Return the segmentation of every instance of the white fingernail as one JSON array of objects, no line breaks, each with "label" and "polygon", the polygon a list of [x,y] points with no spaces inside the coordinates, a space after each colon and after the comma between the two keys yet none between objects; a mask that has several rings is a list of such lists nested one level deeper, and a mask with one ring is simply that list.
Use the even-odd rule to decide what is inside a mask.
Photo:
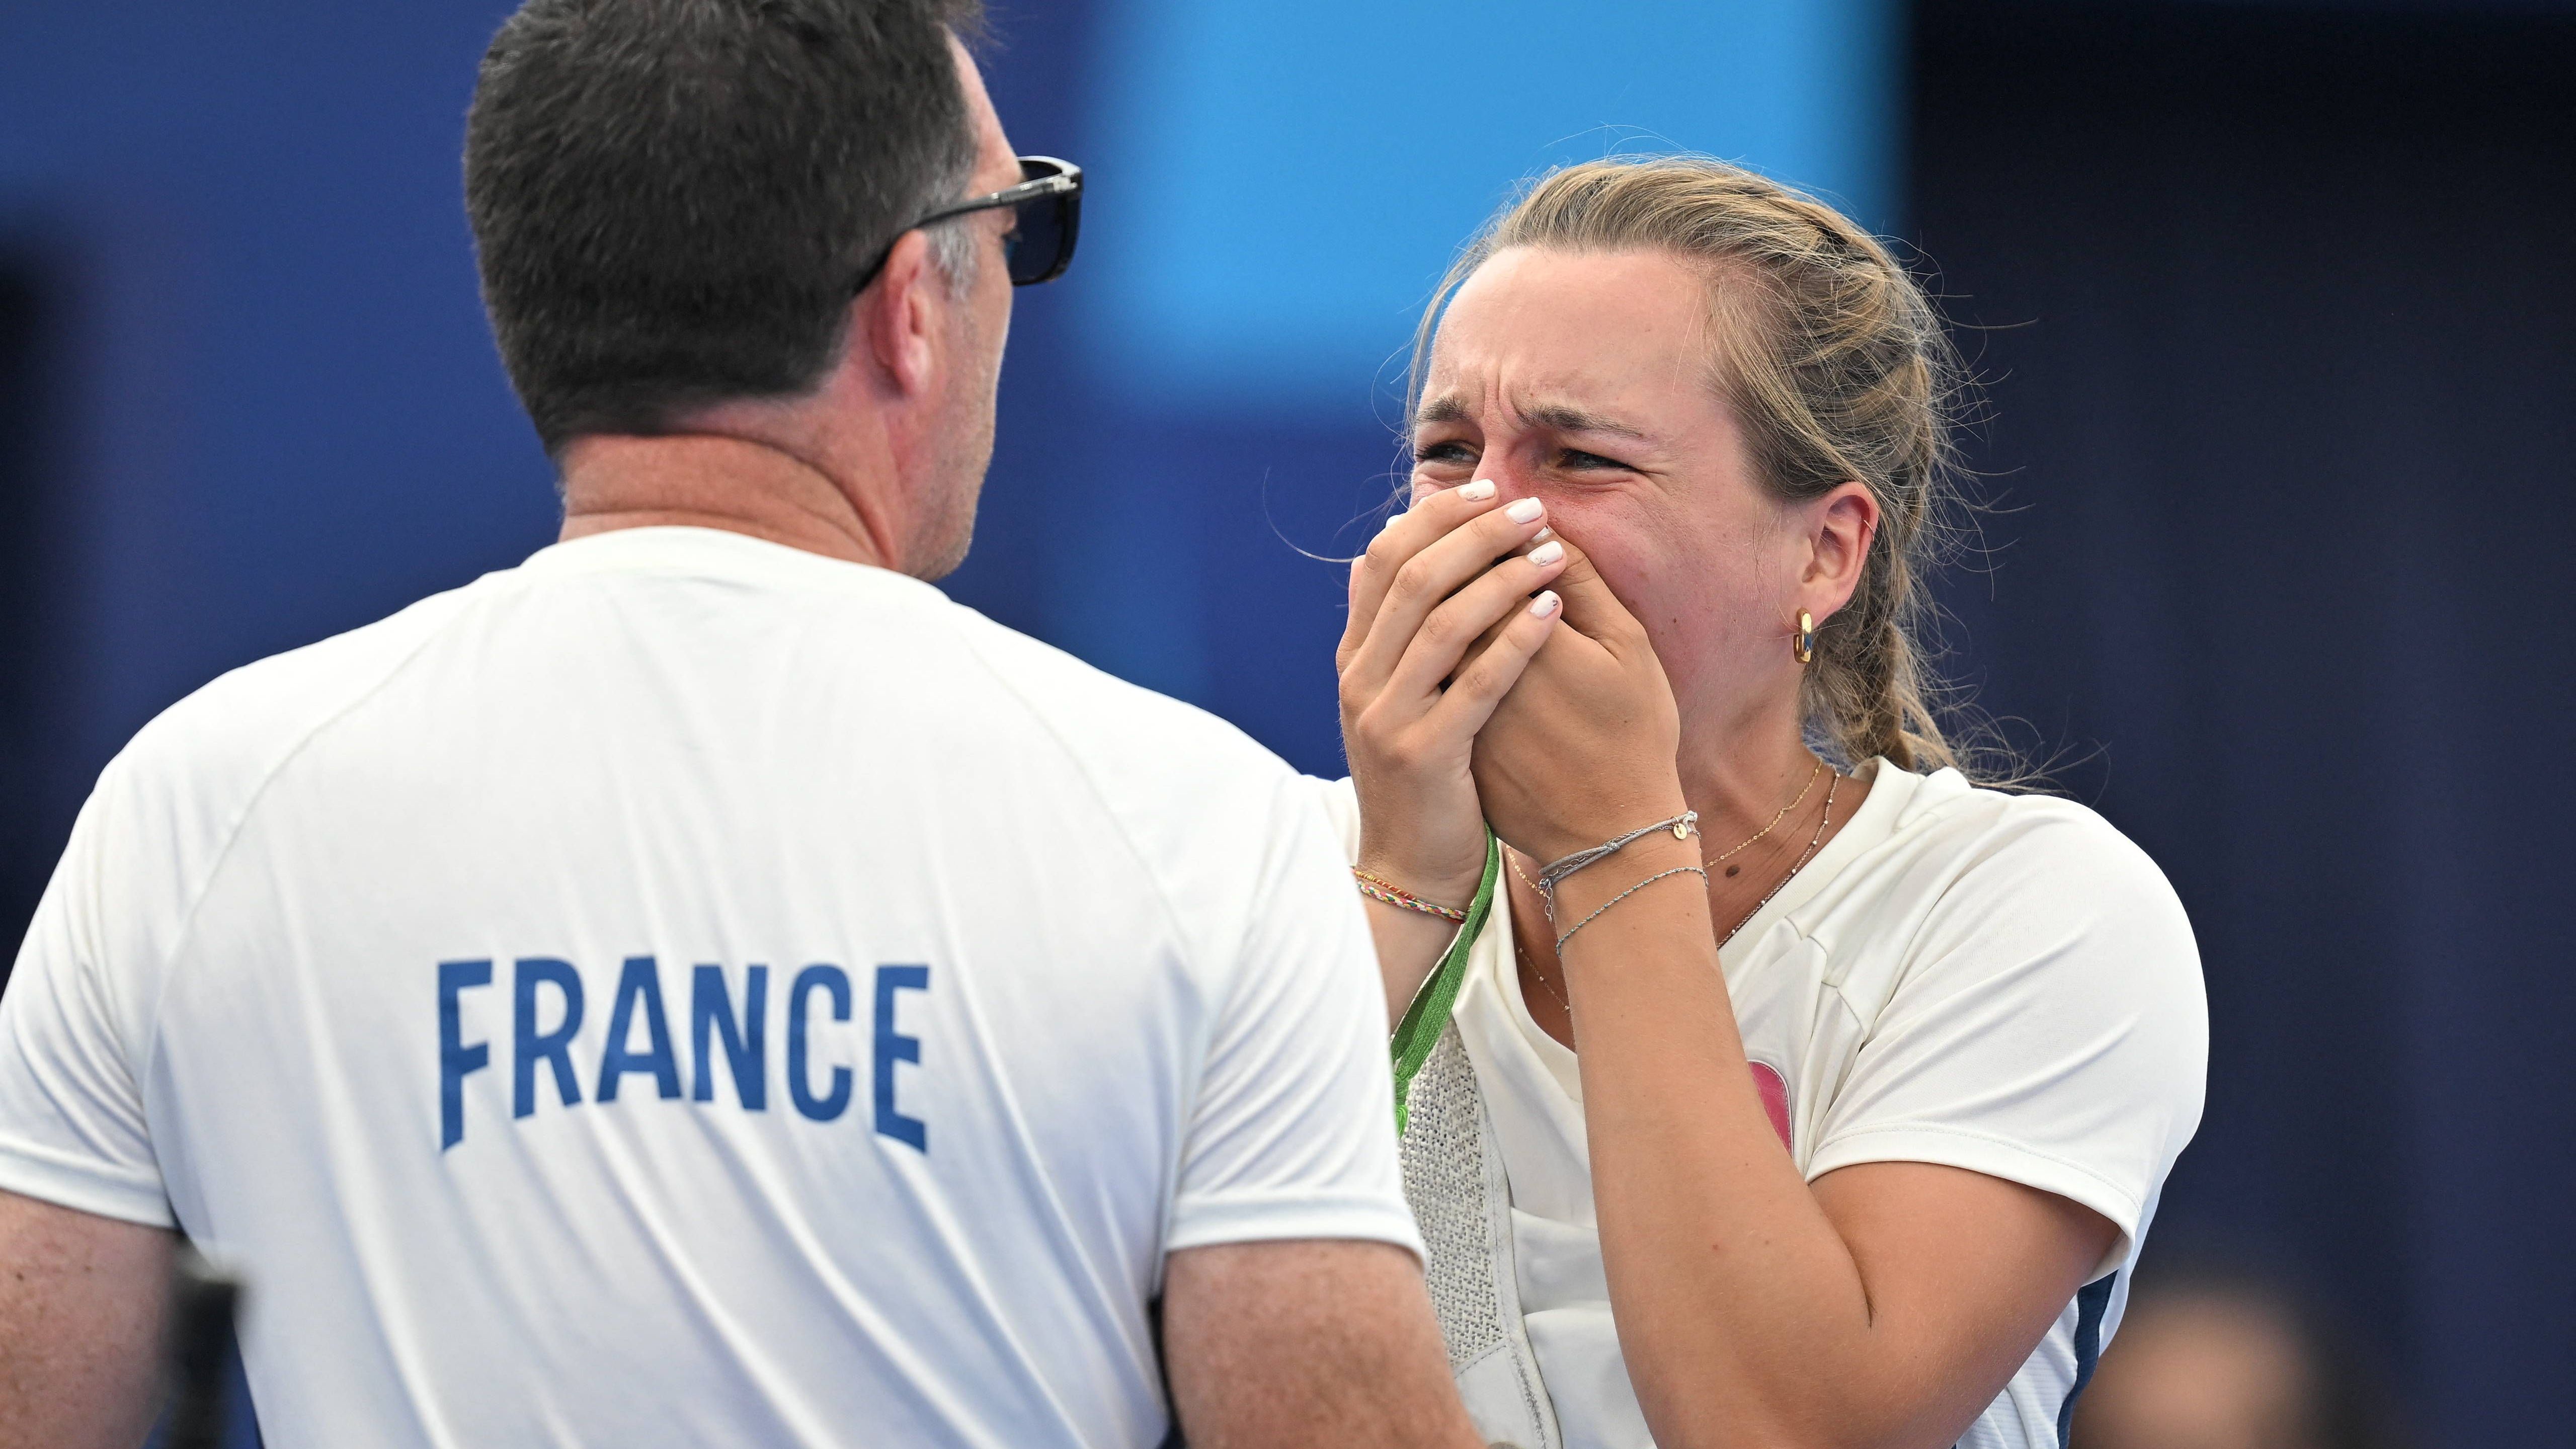
[{"label": "white fingernail", "polygon": [[1558,612],[1561,602],[1559,597],[1553,590],[1540,592],[1531,603],[1528,611],[1532,616],[1544,618],[1553,616]]},{"label": "white fingernail", "polygon": [[1543,511],[1543,505],[1536,499],[1523,498],[1508,505],[1504,512],[1511,521],[1524,524],[1534,521],[1540,517]]},{"label": "white fingernail", "polygon": [[1541,527],[1532,537],[1532,543],[1544,542],[1553,536],[1552,527]]},{"label": "white fingernail", "polygon": [[1492,498],[1496,492],[1496,485],[1490,480],[1479,479],[1462,486],[1458,491],[1460,498],[1471,501],[1480,501]]},{"label": "white fingernail", "polygon": [[1389,516],[1382,525],[1381,532],[1393,528],[1405,515],[1401,513],[1396,513]]},{"label": "white fingernail", "polygon": [[1553,566],[1564,558],[1564,549],[1561,543],[1550,542],[1532,551],[1528,556],[1529,562],[1542,567]]}]

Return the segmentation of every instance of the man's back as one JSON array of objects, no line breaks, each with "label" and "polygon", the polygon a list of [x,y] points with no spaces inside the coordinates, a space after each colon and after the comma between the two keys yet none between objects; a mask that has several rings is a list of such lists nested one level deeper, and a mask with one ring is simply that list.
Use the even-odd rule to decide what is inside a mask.
[{"label": "man's back", "polygon": [[251,1380],[273,1443],[838,1442],[1141,1443],[1160,1434],[1164,1411],[1144,1308],[1169,1250],[1270,1237],[1412,1240],[1387,1144],[1353,1128],[1388,1115],[1370,945],[1322,817],[1285,767],[1209,717],[1118,684],[891,574],[707,529],[636,529],[580,540],[371,627],[222,679],[149,728],[103,780],[32,933],[0,1022],[0,1185],[129,1222],[171,1220],[249,1272]]}]

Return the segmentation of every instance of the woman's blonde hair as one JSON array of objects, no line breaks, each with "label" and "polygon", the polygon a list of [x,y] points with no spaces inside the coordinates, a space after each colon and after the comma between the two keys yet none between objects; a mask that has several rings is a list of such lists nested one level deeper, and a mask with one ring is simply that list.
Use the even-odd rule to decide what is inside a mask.
[{"label": "woman's blonde hair", "polygon": [[1915,770],[1963,763],[1936,716],[1932,681],[1917,645],[1932,610],[1919,585],[1944,542],[1952,502],[1952,415],[1961,388],[1955,355],[1926,293],[1878,241],[1830,206],[1741,167],[1697,155],[1655,155],[1574,165],[1539,177],[1501,210],[1452,266],[1417,328],[1407,416],[1418,408],[1436,323],[1455,289],[1494,254],[1517,246],[1576,252],[1655,250],[1698,265],[1709,279],[1714,384],[1733,407],[1763,484],[1784,501],[1809,500],[1856,479],[1874,494],[1882,519],[1850,602],[1817,629],[1814,660],[1803,676],[1801,706],[1808,733],[1853,764],[1880,755]]}]

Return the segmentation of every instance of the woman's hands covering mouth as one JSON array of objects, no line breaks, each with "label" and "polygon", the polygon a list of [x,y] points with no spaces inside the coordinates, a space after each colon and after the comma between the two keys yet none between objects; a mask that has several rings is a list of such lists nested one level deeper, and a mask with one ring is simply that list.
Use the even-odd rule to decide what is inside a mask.
[{"label": "woman's hands covering mouth", "polygon": [[1561,601],[1545,588],[1566,566],[1566,549],[1549,534],[1537,499],[1503,502],[1493,481],[1481,480],[1426,496],[1389,522],[1351,570],[1349,622],[1337,653],[1343,733],[1364,822],[1359,864],[1430,901],[1460,907],[1476,892],[1485,862],[1484,820],[1471,771],[1476,734],[1556,628]]},{"label": "woman's hands covering mouth", "polygon": [[1549,862],[1688,809],[1677,770],[1681,724],[1673,692],[1643,626],[1615,595],[1587,556],[1569,542],[1565,565],[1554,586],[1562,599],[1561,622],[1476,734],[1471,771],[1484,817],[1507,844],[1535,862]]},{"label": "woman's hands covering mouth", "polygon": [[1490,479],[1426,496],[1388,524],[1352,569],[1349,622],[1337,654],[1343,729],[1364,823],[1359,864],[1427,900],[1460,906],[1476,891],[1484,864],[1484,824],[1536,860],[1548,860],[1684,808],[1674,763],[1679,731],[1674,699],[1642,629],[1579,552],[1551,533],[1538,499],[1503,502]]}]

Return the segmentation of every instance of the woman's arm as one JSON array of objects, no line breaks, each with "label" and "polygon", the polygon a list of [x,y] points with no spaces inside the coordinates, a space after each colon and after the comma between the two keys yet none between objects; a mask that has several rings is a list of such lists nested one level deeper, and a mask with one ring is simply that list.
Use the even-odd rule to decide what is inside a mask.
[{"label": "woman's arm", "polygon": [[[1947,1446],[2008,1380],[2117,1233],[2107,1221],[2062,1199],[1977,1173],[1914,1163],[1855,1165],[1808,1186],[1780,1147],[1752,1087],[1698,877],[1673,876],[1624,901],[1574,939],[1565,965],[1579,1037],[1598,1219],[1623,1355],[1657,1441],[1666,1445]],[[1362,864],[1426,899],[1463,905],[1481,873],[1485,818],[1528,854],[1549,860],[1685,809],[1675,765],[1679,727],[1670,691],[1643,633],[1578,554],[1507,558],[1540,531],[1542,518],[1513,519],[1471,487],[1429,495],[1390,526],[1353,570],[1351,624],[1339,653],[1345,733],[1363,814]],[[1455,934],[1450,922],[1370,902],[1392,1022]],[[1558,891],[1558,918],[1570,924],[1648,874],[1698,862],[1697,846],[1659,834],[1570,879]],[[1527,612],[1527,596],[1551,580],[1564,592],[1564,622]]]},{"label": "woman's arm", "polygon": [[[1486,857],[1486,829],[1470,768],[1476,734],[1555,627],[1555,596],[1531,598],[1563,569],[1563,547],[1549,551],[1542,507],[1533,499],[1501,507],[1493,483],[1478,482],[1428,495],[1391,520],[1351,570],[1349,623],[1337,654],[1343,730],[1363,822],[1359,866],[1424,900],[1462,910],[1478,888]],[[1384,980],[1391,1028],[1456,935],[1457,922],[1369,898],[1367,908]]]},{"label": "woman's arm", "polygon": [[[1698,875],[1672,875],[1629,896],[1571,938],[1562,964],[1575,1022],[1598,1225],[1623,1356],[1656,1441],[1670,1449],[1717,1445],[1934,1449],[1951,1444],[2008,1380],[2116,1237],[2112,1223],[2064,1199],[1974,1172],[1910,1162],[1854,1166],[1807,1185],[1774,1134],[1752,1085]],[[1482,801],[1504,838],[1538,859],[1553,859],[1682,811],[1670,696],[1643,633],[1578,555],[1558,582],[1567,616],[1480,740],[1474,769]],[[1699,864],[1698,846],[1659,832],[1572,876],[1556,890],[1557,921],[1570,926],[1657,871]]]},{"label": "woman's arm", "polygon": [[[1842,1168],[1809,1187],[1779,1143],[1754,1091],[1695,875],[1652,885],[1602,916],[1568,944],[1564,970],[1576,1024],[1597,1218],[1622,1353],[1657,1442],[1678,1449],[1700,1445],[1949,1446],[1993,1399],[2110,1246],[2117,1229],[2086,1207],[1999,1178],[1927,1163],[1878,1163]],[[1696,862],[1695,846],[1658,835],[1567,881],[1557,892],[1561,918],[1571,922],[1652,871]]]}]

